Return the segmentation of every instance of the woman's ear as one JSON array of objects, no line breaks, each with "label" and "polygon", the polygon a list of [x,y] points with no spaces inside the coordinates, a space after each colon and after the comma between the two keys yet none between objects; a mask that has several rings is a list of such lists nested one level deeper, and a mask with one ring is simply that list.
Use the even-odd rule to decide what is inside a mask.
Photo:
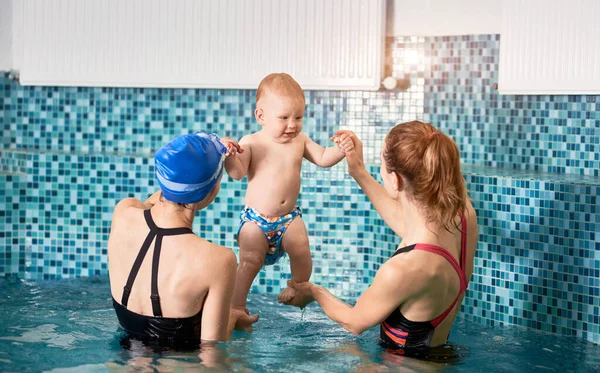
[{"label": "woman's ear", "polygon": [[257,108],[254,112],[255,117],[257,121],[261,126],[264,125],[264,114],[263,109],[259,108]]},{"label": "woman's ear", "polygon": [[395,172],[393,172],[393,180],[392,180],[395,191],[396,190],[399,192],[403,190],[404,186],[404,181],[402,177]]}]

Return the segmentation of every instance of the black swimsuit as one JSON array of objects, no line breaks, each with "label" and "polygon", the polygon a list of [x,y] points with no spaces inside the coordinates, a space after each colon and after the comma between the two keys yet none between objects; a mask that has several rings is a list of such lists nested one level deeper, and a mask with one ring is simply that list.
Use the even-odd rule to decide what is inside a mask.
[{"label": "black swimsuit", "polygon": [[[150,230],[134,263],[123,291],[122,299],[120,305],[113,297],[113,304],[121,327],[131,336],[144,341],[161,341],[174,346],[183,345],[187,346],[191,345],[199,346],[201,331],[202,309],[194,316],[183,318],[163,318],[158,291],[158,274],[159,260],[163,237],[185,234],[194,234],[190,228],[173,228],[165,229],[157,227],[152,219],[150,210],[144,210],[144,216]],[[141,315],[127,309],[127,304],[133,284],[143,261],[150,246],[156,236],[156,240],[153,255],[151,281],[151,299],[154,316]]]},{"label": "black swimsuit", "polygon": [[460,289],[453,302],[443,313],[431,321],[417,322],[409,320],[401,313],[398,307],[381,323],[380,330],[380,340],[384,347],[398,349],[417,349],[428,348],[434,333],[437,326],[442,323],[454,308],[459,299],[466,289],[468,284],[465,273],[466,257],[466,245],[467,227],[466,220],[461,213],[461,242],[460,265],[456,260],[447,250],[438,246],[426,244],[416,244],[401,248],[394,253],[392,257],[402,253],[414,250],[422,250],[440,255],[447,259],[457,272],[460,280]]}]

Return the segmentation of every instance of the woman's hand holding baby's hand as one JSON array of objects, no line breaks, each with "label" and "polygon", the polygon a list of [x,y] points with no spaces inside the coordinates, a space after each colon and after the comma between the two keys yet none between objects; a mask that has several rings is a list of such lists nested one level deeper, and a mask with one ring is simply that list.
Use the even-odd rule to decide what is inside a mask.
[{"label": "woman's hand holding baby's hand", "polygon": [[298,307],[302,309],[308,304],[315,300],[312,294],[312,289],[315,285],[309,282],[305,282],[299,283],[289,280],[288,283],[288,287],[296,290],[297,292],[295,296],[290,300],[284,303],[284,304]]},{"label": "woman's hand holding baby's hand", "polygon": [[230,308],[229,326],[228,327],[230,331],[236,329],[234,330],[253,331],[252,323],[253,324],[258,321],[259,317],[257,314],[250,316],[248,309]]},{"label": "woman's hand holding baby's hand", "polygon": [[337,144],[346,156],[350,175],[354,175],[360,170],[365,168],[363,158],[363,152],[362,143],[352,131],[346,130],[340,130],[330,139]]},{"label": "woman's hand holding baby's hand", "polygon": [[227,149],[226,156],[235,155],[239,153],[243,153],[244,149],[238,144],[238,142],[230,138],[226,137],[220,139],[223,144],[224,145],[225,145]]},{"label": "woman's hand holding baby's hand", "polygon": [[351,131],[344,130],[336,132],[336,135],[330,138],[330,141],[332,141],[338,145],[338,147],[342,153],[346,154],[354,149],[354,144],[352,138],[353,133]]}]

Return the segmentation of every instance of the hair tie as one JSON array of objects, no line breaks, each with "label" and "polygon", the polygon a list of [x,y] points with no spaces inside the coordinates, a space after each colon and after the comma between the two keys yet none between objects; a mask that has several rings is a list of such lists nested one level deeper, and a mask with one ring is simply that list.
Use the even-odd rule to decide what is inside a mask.
[{"label": "hair tie", "polygon": [[427,137],[430,139],[438,132],[436,131],[432,131],[434,132],[429,133]]}]

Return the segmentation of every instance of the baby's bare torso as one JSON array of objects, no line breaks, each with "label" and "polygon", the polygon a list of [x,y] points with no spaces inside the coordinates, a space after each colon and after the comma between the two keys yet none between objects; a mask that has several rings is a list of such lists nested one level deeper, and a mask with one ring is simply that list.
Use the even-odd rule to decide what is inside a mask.
[{"label": "baby's bare torso", "polygon": [[305,146],[305,135],[301,133],[289,142],[282,144],[275,142],[271,139],[257,133],[249,136],[246,143],[251,149],[251,159],[248,169],[248,186],[245,198],[245,204],[257,210],[264,216],[273,217],[283,216],[295,208],[300,190],[300,175]]}]

